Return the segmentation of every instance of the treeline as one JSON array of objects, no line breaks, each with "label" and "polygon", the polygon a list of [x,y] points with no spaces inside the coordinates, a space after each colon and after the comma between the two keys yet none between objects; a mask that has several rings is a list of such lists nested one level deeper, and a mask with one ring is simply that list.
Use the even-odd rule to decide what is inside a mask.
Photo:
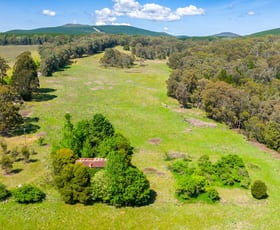
[{"label": "treeline", "polygon": [[73,40],[74,36],[68,35],[62,35],[42,34],[29,34],[23,35],[15,34],[4,33],[0,34],[0,44],[1,46],[10,45],[41,45],[47,42],[50,43],[58,42],[67,43]]},{"label": "treeline", "polygon": [[82,37],[75,38],[72,42],[59,44],[55,42],[53,43],[46,43],[40,47],[39,52],[41,57],[41,61],[40,70],[43,76],[50,76],[54,72],[65,67],[65,66],[69,64],[71,59],[75,58],[79,58],[85,55],[92,55],[105,50],[107,48],[113,47],[118,44],[118,40],[115,37],[108,35],[95,36],[94,35],[90,36]]},{"label": "treeline", "polygon": [[9,68],[9,66],[4,58],[0,57],[0,136],[4,136],[11,135],[16,127],[23,123],[23,119],[20,113],[20,108],[23,103],[22,99],[26,101],[32,100],[34,93],[36,93],[38,88],[40,87],[39,80],[37,73],[37,67],[29,51],[25,51],[18,56],[14,65],[11,77],[7,77],[7,71]]},{"label": "treeline", "polygon": [[[144,59],[165,59],[171,55],[172,53],[182,51],[184,46],[183,42],[178,40],[175,38],[167,38],[163,37],[159,38],[140,36],[114,35],[94,34],[96,35],[90,35],[79,37],[74,37],[70,42],[60,42],[56,41],[51,43],[45,43],[40,47],[39,52],[41,56],[41,61],[40,70],[43,76],[51,76],[52,73],[64,67],[69,64],[71,59],[75,58],[79,58],[85,55],[92,55],[105,50],[107,48],[112,48],[118,45],[122,46],[127,50],[131,50],[132,55]],[[125,67],[130,67],[133,63],[133,59],[125,55],[117,54],[111,50],[107,51],[112,51],[107,56],[111,59],[109,65]],[[104,63],[107,64],[105,60],[104,58]]]},{"label": "treeline", "polygon": [[185,41],[186,47],[183,52],[179,52],[170,56],[168,64],[173,70],[167,82],[168,95],[177,99],[185,107],[194,106],[205,110],[208,117],[227,124],[232,128],[237,128],[242,129],[249,139],[253,139],[266,144],[271,148],[280,151],[280,51],[280,37],[265,37],[263,38],[242,38],[225,40],[205,41]]}]

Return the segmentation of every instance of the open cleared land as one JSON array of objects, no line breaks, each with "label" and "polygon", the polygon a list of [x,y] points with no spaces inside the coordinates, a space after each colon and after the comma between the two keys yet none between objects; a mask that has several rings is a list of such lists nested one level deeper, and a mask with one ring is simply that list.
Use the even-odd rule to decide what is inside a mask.
[{"label": "open cleared land", "polygon": [[15,58],[21,53],[25,51],[31,51],[33,55],[34,54],[37,53],[38,46],[32,45],[33,46],[24,45],[12,46],[8,45],[10,46],[0,46],[0,56],[4,58],[11,64],[13,64],[15,62]]},{"label": "open cleared land", "polygon": [[[42,90],[36,101],[25,104],[24,112],[33,118],[39,117],[39,121],[33,123],[41,128],[34,134],[27,135],[27,143],[33,146],[40,153],[31,157],[39,160],[25,165],[20,163],[14,167],[24,169],[15,175],[5,176],[0,170],[0,180],[10,188],[23,183],[34,183],[41,186],[43,190],[47,192],[47,200],[40,204],[28,205],[21,205],[11,201],[0,204],[0,229],[143,229],[279,229],[280,197],[279,193],[280,181],[280,161],[272,157],[270,153],[262,151],[248,142],[243,136],[221,124],[213,125],[197,126],[189,121],[201,121],[200,124],[213,124],[211,120],[206,119],[204,113],[198,110],[188,110],[180,109],[176,101],[166,96],[166,81],[170,72],[164,61],[146,61],[145,66],[126,69],[102,68],[99,64],[99,60],[102,54],[75,60],[74,64],[64,71],[55,73],[53,77],[40,78]],[[59,195],[52,186],[50,174],[49,156],[51,145],[57,142],[63,123],[63,117],[66,112],[71,113],[74,123],[84,118],[89,118],[95,113],[102,113],[111,121],[115,128],[126,136],[135,148],[133,163],[146,173],[152,188],[157,194],[155,202],[151,205],[138,208],[116,208],[98,203],[92,206],[74,205],[67,205],[62,202]],[[251,178],[264,180],[268,187],[269,199],[260,201],[254,200],[251,196],[249,190],[224,188],[218,189],[222,199],[220,203],[212,205],[200,203],[192,204],[182,204],[174,198],[174,180],[167,168],[169,162],[164,160],[165,153],[177,155],[183,153],[195,160],[203,154],[209,154],[212,161],[225,154],[238,154],[243,158],[246,164]],[[25,140],[23,136],[7,139],[10,146],[23,144]],[[48,145],[40,147],[35,143],[40,135],[44,136]]]}]

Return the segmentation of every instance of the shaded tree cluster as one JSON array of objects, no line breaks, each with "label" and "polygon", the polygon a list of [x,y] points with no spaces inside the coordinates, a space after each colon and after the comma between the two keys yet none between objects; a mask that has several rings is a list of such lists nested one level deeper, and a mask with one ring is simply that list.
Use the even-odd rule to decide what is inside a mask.
[{"label": "shaded tree cluster", "polygon": [[[62,133],[62,137],[59,149],[53,156],[53,164],[55,180],[57,186],[65,202],[71,204],[79,202],[82,203],[89,203],[90,201],[107,203],[117,207],[126,206],[138,206],[146,204],[150,201],[151,192],[149,182],[143,173],[138,169],[132,165],[131,160],[133,152],[133,148],[124,136],[115,132],[114,128],[110,122],[101,114],[95,114],[92,119],[79,121],[75,126],[71,122],[71,115],[65,114],[65,124]],[[80,157],[88,158],[97,157],[107,158],[105,169],[97,170],[87,169],[83,166],[79,164],[75,164],[75,160]]]},{"label": "shaded tree cluster", "polygon": [[15,63],[11,80],[11,84],[19,94],[24,100],[30,100],[32,99],[32,95],[39,87],[39,81],[37,73],[37,67],[33,59],[32,60],[31,52],[29,51],[25,51],[18,56]]},{"label": "shaded tree cluster", "polygon": [[134,59],[133,56],[123,53],[115,49],[110,48],[106,48],[105,51],[104,55],[100,60],[101,64],[106,67],[116,67],[127,68],[131,67],[134,63],[133,64]]},{"label": "shaded tree cluster", "polygon": [[5,136],[10,135],[15,127],[23,122],[22,116],[21,116],[19,112],[21,104],[21,99],[20,97],[15,90],[11,86],[7,85],[1,85],[0,83],[0,134],[1,136]]}]

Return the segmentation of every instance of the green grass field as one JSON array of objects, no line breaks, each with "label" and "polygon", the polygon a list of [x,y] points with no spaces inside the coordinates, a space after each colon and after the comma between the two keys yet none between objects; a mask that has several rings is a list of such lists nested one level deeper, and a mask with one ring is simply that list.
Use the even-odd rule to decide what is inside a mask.
[{"label": "green grass field", "polygon": [[[28,164],[18,163],[15,168],[23,168],[18,174],[6,176],[0,170],[0,180],[10,188],[22,183],[35,183],[47,192],[47,200],[39,204],[27,205],[20,205],[11,200],[0,204],[0,229],[37,229],[71,229],[75,230],[84,229],[219,229],[279,229],[280,223],[279,215],[280,211],[280,161],[275,159],[268,153],[262,151],[251,145],[243,136],[221,124],[214,128],[193,126],[183,120],[193,118],[210,122],[200,110],[182,110],[176,101],[166,96],[166,81],[169,74],[169,70],[164,61],[146,61],[143,67],[138,66],[128,69],[102,68],[99,64],[99,60],[102,54],[93,56],[76,60],[73,65],[63,71],[55,73],[53,77],[41,77],[40,80],[43,93],[37,100],[26,104],[23,110],[32,117],[38,117],[40,129],[34,134],[27,135],[27,143],[35,148],[40,153],[31,157],[38,160]],[[62,202],[59,195],[51,185],[49,153],[52,145],[58,141],[63,122],[65,112],[70,112],[74,123],[82,119],[91,117],[95,113],[103,113],[113,124],[116,130],[124,134],[131,142],[135,149],[133,163],[146,173],[152,188],[157,194],[155,202],[151,205],[138,208],[116,208],[98,203],[92,206],[74,205],[67,205]],[[221,202],[217,204],[206,204],[202,203],[190,204],[182,204],[174,198],[174,180],[167,168],[170,162],[163,160],[166,152],[171,153],[175,152],[188,154],[191,158],[196,159],[203,154],[209,154],[213,161],[220,156],[227,154],[238,154],[243,158],[246,164],[251,178],[264,180],[268,187],[269,199],[257,201],[252,198],[249,190],[222,188],[218,188],[221,198]],[[10,146],[24,144],[24,136],[7,139]],[[48,145],[40,147],[35,143],[40,135],[44,135]]]}]

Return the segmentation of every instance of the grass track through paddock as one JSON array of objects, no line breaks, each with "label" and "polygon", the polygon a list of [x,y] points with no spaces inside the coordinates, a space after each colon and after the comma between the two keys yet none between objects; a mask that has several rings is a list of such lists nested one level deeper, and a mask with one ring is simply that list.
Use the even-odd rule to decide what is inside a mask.
[{"label": "grass track through paddock", "polygon": [[[45,97],[39,102],[31,102],[27,104],[25,109],[32,113],[31,117],[40,117],[38,124],[41,128],[38,132],[47,134],[46,139],[48,143],[56,142],[63,124],[63,117],[66,112],[71,113],[74,123],[85,118],[89,118],[95,113],[103,113],[113,124],[117,131],[121,132],[130,140],[136,151],[132,161],[136,166],[145,171],[153,189],[157,194],[156,202],[148,206],[137,208],[116,208],[100,204],[96,204],[92,206],[74,205],[74,206],[63,204],[57,192],[48,185],[43,185],[49,178],[48,155],[50,151],[50,146],[36,147],[40,154],[33,156],[40,161],[27,165],[19,165],[24,171],[12,176],[5,176],[1,173],[0,180],[11,187],[24,182],[33,182],[41,185],[48,194],[47,200],[40,204],[28,205],[21,205],[11,202],[0,204],[0,229],[97,229],[231,229],[279,229],[280,223],[279,217],[280,209],[280,162],[271,157],[269,153],[262,152],[247,142],[244,137],[220,124],[216,128],[208,127],[195,127],[184,121],[189,118],[194,118],[210,122],[200,110],[182,110],[176,101],[166,96],[166,81],[170,72],[164,61],[147,61],[144,67],[136,66],[130,69],[102,68],[99,64],[99,60],[102,54],[93,56],[76,60],[74,64],[64,71],[55,73],[53,77],[40,78],[42,88],[48,89]],[[251,178],[264,180],[268,187],[269,199],[258,201],[251,198],[249,190],[219,188],[222,199],[220,203],[212,205],[199,203],[195,204],[183,204],[174,199],[174,180],[171,174],[167,169],[168,162],[164,160],[164,152],[174,152],[185,153],[196,159],[203,154],[209,154],[212,161],[225,154],[239,154],[247,164]],[[23,142],[23,136],[8,140],[10,144]],[[31,141],[38,138],[38,134],[27,135],[27,140]],[[52,95],[57,97],[47,97]]]}]

